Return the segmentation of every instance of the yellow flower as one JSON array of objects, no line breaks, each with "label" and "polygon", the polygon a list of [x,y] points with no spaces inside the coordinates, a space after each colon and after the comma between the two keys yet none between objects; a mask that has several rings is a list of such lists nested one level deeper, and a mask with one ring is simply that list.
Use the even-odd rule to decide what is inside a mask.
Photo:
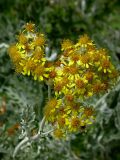
[{"label": "yellow flower", "polygon": [[64,127],[66,125],[65,122],[65,117],[61,117],[59,116],[57,120],[58,124],[60,127]]},{"label": "yellow flower", "polygon": [[17,54],[18,50],[17,46],[14,44],[12,44],[8,49],[9,54],[11,58],[15,55]]},{"label": "yellow flower", "polygon": [[88,82],[92,82],[92,81],[95,76],[95,75],[92,71],[88,71],[85,73],[85,77],[87,81],[88,79]]},{"label": "yellow flower", "polygon": [[42,49],[38,47],[36,48],[35,49],[33,53],[33,59],[40,61],[45,55],[44,56],[44,52],[43,49]]},{"label": "yellow flower", "polygon": [[93,85],[93,92],[97,94],[98,93],[100,93],[102,89],[102,85],[100,81],[98,81],[94,84]]},{"label": "yellow flower", "polygon": [[80,126],[80,119],[77,117],[72,117],[70,123],[69,128],[71,132],[75,132],[79,130]]},{"label": "yellow flower", "polygon": [[91,58],[89,54],[84,54],[82,56],[81,54],[80,60],[81,62],[81,66],[87,68],[91,67],[89,66],[92,65],[91,60],[90,62]]},{"label": "yellow flower", "polygon": [[111,73],[111,69],[113,69],[113,67],[109,60],[107,59],[103,59],[101,63],[101,65],[98,69],[98,71],[102,71],[101,70],[105,73],[107,72]]},{"label": "yellow flower", "polygon": [[18,42],[15,44],[10,46],[9,50],[9,54],[16,68],[16,72],[20,72],[24,75],[32,75],[36,81],[38,78],[38,80],[43,81],[44,79],[48,79],[49,75],[49,73],[51,70],[51,68],[45,67],[46,62],[47,60],[44,53],[45,38],[44,34],[36,33],[35,30],[35,26],[32,22],[28,23],[24,26],[25,29],[21,31],[18,37]]},{"label": "yellow flower", "polygon": [[56,138],[62,138],[63,136],[63,131],[60,129],[55,129],[53,133]]},{"label": "yellow flower", "polygon": [[25,30],[30,32],[34,32],[35,26],[35,24],[34,24],[30,22],[25,25]]},{"label": "yellow flower", "polygon": [[38,80],[37,79],[41,81],[45,80],[44,79],[44,78],[48,78],[49,74],[46,72],[50,70],[49,69],[44,67],[43,65],[38,65],[35,69],[33,73],[32,73],[34,77],[34,80]]},{"label": "yellow flower", "polygon": [[68,39],[67,39],[63,40],[63,42],[61,44],[61,49],[62,51],[65,50],[72,48],[73,44],[73,42]]},{"label": "yellow flower", "polygon": [[15,53],[17,54],[11,55],[11,58],[13,62],[15,65],[19,65],[19,64],[22,59],[21,54],[18,52]]},{"label": "yellow flower", "polygon": [[46,118],[48,119],[52,119],[51,118],[54,114],[54,112],[55,114],[58,108],[59,108],[61,104],[61,100],[57,100],[56,98],[52,98],[52,99],[48,101],[44,109],[44,113]]},{"label": "yellow flower", "polygon": [[88,117],[92,116],[94,113],[93,107],[85,107],[84,112],[85,116]]},{"label": "yellow flower", "polygon": [[45,38],[44,34],[41,34],[37,35],[37,36],[34,41],[34,43],[33,41],[34,46],[44,46],[45,44],[46,39]]},{"label": "yellow flower", "polygon": [[22,44],[28,43],[27,42],[27,38],[22,32],[18,37],[19,42]]},{"label": "yellow flower", "polygon": [[71,64],[76,64],[76,62],[79,66],[80,62],[80,54],[79,54],[76,52],[72,54],[70,58]]},{"label": "yellow flower", "polygon": [[32,73],[34,71],[37,65],[32,58],[27,59],[29,60],[25,60],[21,61],[20,65],[23,67],[23,70],[22,74],[24,75],[28,75],[29,77],[30,73]]},{"label": "yellow flower", "polygon": [[82,46],[83,48],[83,46],[86,47],[88,45],[93,45],[92,39],[91,41],[87,34],[86,34],[82,36],[78,39],[78,45]]}]

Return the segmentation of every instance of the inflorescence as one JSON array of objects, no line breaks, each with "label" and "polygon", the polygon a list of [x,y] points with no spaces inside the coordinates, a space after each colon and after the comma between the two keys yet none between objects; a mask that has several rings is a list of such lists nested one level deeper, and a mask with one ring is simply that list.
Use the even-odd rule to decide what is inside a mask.
[{"label": "inflorescence", "polygon": [[17,42],[9,47],[9,54],[12,61],[15,67],[16,72],[24,75],[33,76],[35,80],[43,81],[50,84],[54,90],[54,97],[49,100],[46,104],[44,110],[44,114],[48,122],[52,124],[55,129],[54,131],[54,135],[59,138],[64,136],[69,133],[79,132],[84,130],[90,125],[94,122],[95,116],[95,112],[93,106],[85,105],[84,103],[86,99],[99,94],[107,92],[109,88],[113,86],[116,81],[118,76],[118,72],[113,65],[111,61],[110,57],[105,49],[98,49],[91,39],[86,35],[81,36],[78,40],[76,44],[71,41],[67,39],[61,43],[61,53],[56,61],[52,62],[48,61],[45,54],[46,40],[45,35],[36,31],[34,23],[27,23],[22,30],[18,36]]}]

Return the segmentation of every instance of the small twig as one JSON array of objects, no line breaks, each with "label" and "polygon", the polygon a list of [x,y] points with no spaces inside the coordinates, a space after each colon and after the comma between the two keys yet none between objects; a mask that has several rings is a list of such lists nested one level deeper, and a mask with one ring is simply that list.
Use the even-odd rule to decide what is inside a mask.
[{"label": "small twig", "polygon": [[55,130],[56,129],[52,129],[46,132],[42,133],[42,135],[47,135]]}]

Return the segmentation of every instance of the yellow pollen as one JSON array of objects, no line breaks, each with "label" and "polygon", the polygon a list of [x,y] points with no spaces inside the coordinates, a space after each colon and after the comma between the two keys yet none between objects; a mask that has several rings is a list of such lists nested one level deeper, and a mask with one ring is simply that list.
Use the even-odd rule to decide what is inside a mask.
[{"label": "yellow pollen", "polygon": [[67,77],[63,77],[63,79],[61,81],[62,85],[64,86],[68,84],[69,82],[68,78]]},{"label": "yellow pollen", "polygon": [[52,108],[56,107],[58,102],[57,103],[57,99],[53,98],[49,101],[48,102],[47,106],[48,105],[54,107]]}]

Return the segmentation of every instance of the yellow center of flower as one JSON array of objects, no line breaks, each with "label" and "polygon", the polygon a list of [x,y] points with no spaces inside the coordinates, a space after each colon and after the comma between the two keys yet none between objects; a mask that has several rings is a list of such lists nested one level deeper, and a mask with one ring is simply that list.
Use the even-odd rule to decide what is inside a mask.
[{"label": "yellow center of flower", "polygon": [[109,68],[110,66],[110,61],[106,59],[106,61],[105,59],[102,63],[102,67],[105,69]]},{"label": "yellow center of flower", "polygon": [[34,72],[35,74],[35,75],[39,76],[43,76],[44,72],[44,70],[45,70],[43,66],[37,66],[37,67]]},{"label": "yellow center of flower", "polygon": [[84,114],[87,116],[92,116],[94,112],[92,108],[85,108],[84,110]]},{"label": "yellow center of flower", "polygon": [[85,86],[85,84],[83,80],[78,79],[77,81],[76,79],[76,86],[79,88],[84,88]]},{"label": "yellow center of flower", "polygon": [[74,117],[76,118],[72,118],[71,122],[71,126],[74,128],[75,128],[79,127],[80,123],[80,121],[78,117]]},{"label": "yellow center of flower", "polygon": [[26,62],[26,69],[29,70],[33,71],[35,69],[36,65],[33,60],[30,60]]},{"label": "yellow center of flower", "polygon": [[87,64],[89,62],[90,58],[88,54],[83,54],[85,55],[82,55],[80,59],[81,59],[82,63]]},{"label": "yellow center of flower", "polygon": [[69,73],[73,74],[73,75],[78,73],[78,67],[77,67],[73,65],[74,66],[70,66],[69,69]]}]

